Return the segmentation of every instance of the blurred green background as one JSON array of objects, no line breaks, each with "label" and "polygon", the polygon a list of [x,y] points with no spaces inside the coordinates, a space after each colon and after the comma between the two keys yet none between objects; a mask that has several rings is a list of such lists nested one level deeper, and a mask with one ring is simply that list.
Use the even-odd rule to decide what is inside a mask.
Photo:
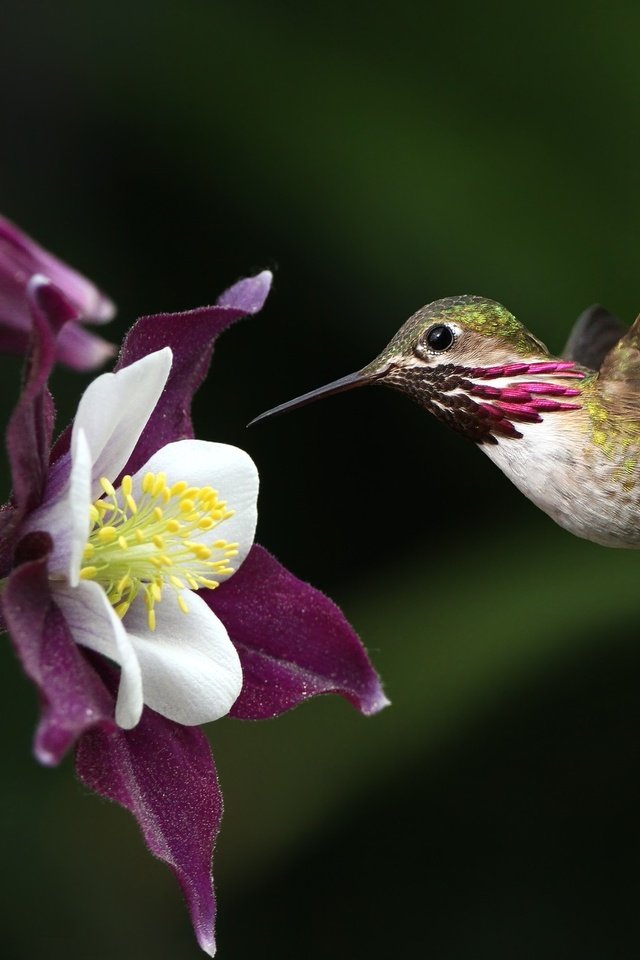
[{"label": "blurred green background", "polygon": [[[259,539],[296,573],[331,593],[358,627],[386,684],[393,708],[367,721],[338,699],[322,698],[268,724],[218,723],[209,728],[227,805],[216,858],[220,958],[427,956],[444,960],[637,958],[640,951],[640,681],[638,557],[574,540],[522,498],[479,452],[391,391],[358,391],[246,431],[245,422],[267,407],[360,367],[374,356],[411,312],[436,297],[472,292],[501,300],[556,351],[582,308],[598,300],[630,322],[640,306],[638,225],[640,221],[640,7],[633,3],[397,3],[207,0],[54,3],[4,0],[0,14],[0,209],[110,292],[120,309],[110,336],[117,341],[137,315],[206,304],[237,278],[268,266],[275,271],[274,292],[262,314],[225,334],[194,412],[199,436],[243,445],[263,474]],[[36,698],[5,643],[2,648],[2,954],[7,958],[185,959],[199,954],[170,872],[148,856],[129,815],[89,795],[75,783],[70,762],[55,771],[39,769],[29,754]],[[66,373],[54,381],[62,425],[70,416],[86,380]],[[19,383],[18,363],[0,360],[0,387],[5,421]]]}]

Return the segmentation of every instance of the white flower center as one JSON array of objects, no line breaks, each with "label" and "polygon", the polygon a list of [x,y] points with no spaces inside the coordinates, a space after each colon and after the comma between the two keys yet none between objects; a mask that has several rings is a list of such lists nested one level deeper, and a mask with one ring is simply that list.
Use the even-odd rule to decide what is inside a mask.
[{"label": "white flower center", "polygon": [[196,590],[202,587],[214,589],[220,584],[216,577],[227,576],[235,571],[228,561],[238,554],[238,545],[219,538],[205,543],[206,535],[234,513],[211,487],[189,487],[186,481],[179,481],[168,487],[164,473],[146,473],[138,501],[133,497],[132,476],[124,476],[120,489],[116,491],[108,479],[102,477],[100,483],[106,495],[90,506],[92,526],[83,555],[85,563],[80,573],[81,579],[93,579],[102,586],[117,614],[122,618],[137,595],[143,591],[150,630],[156,629],[155,604],[161,601],[163,589],[168,586],[175,590],[180,609],[187,614],[188,608],[181,592],[186,588]]}]

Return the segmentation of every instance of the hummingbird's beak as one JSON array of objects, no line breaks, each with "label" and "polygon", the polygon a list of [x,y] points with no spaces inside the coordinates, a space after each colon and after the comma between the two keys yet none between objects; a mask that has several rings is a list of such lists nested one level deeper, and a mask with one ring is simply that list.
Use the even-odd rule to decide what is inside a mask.
[{"label": "hummingbird's beak", "polygon": [[341,378],[326,385],[270,409],[253,419],[248,425],[248,427],[262,420],[309,404],[323,397],[334,395],[370,383],[372,379],[371,375],[366,375],[362,370]]}]

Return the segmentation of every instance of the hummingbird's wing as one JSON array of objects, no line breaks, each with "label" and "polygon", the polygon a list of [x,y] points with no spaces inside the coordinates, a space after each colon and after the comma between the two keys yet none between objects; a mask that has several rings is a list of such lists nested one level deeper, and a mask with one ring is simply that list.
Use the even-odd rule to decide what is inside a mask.
[{"label": "hummingbird's wing", "polygon": [[[615,386],[617,393],[621,389],[631,397],[636,396],[640,386],[640,317],[638,317],[624,335],[617,341],[603,360],[600,370],[600,382],[605,387],[609,385]],[[625,391],[625,386],[630,389]]]},{"label": "hummingbird's wing", "polygon": [[563,352],[562,357],[594,370],[599,370],[606,356],[623,336],[628,328],[614,315],[598,304],[594,304],[582,312],[575,323]]}]

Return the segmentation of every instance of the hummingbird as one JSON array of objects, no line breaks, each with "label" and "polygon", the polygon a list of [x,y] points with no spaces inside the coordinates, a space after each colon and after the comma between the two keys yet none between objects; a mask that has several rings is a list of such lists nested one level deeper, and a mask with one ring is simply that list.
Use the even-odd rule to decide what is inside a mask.
[{"label": "hummingbird", "polygon": [[369,384],[386,385],[407,395],[434,416],[477,445],[529,499],[565,529],[578,536],[608,547],[640,548],[640,316],[629,329],[599,304],[586,309],[576,321],[561,357],[556,357],[501,304],[479,296],[457,296],[433,301],[413,314],[374,360],[358,371],[275,407],[256,417],[253,423],[326,397]]}]

